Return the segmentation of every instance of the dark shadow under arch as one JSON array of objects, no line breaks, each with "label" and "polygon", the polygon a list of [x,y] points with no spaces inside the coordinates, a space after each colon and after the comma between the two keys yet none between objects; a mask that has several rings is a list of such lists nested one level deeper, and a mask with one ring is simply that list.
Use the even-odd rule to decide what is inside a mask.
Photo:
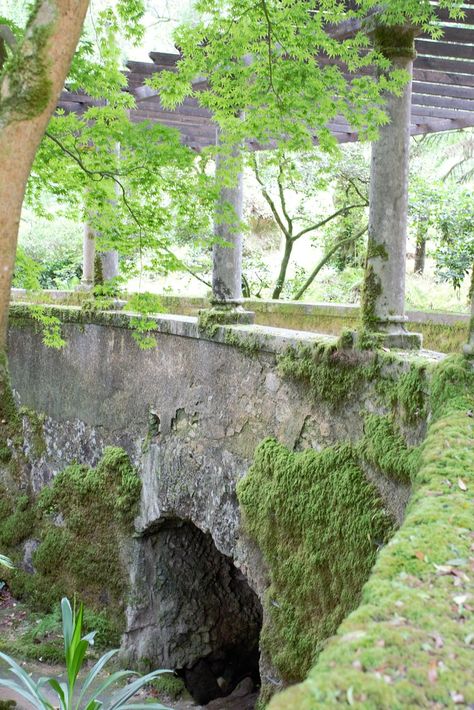
[{"label": "dark shadow under arch", "polygon": [[171,518],[149,535],[148,562],[154,565],[154,587],[152,596],[160,643],[165,645],[163,656],[175,661],[174,668],[183,679],[189,691],[197,703],[204,704],[216,698],[230,694],[242,679],[251,678],[256,689],[259,685],[259,639],[262,622],[262,607],[256,594],[250,587],[246,578],[235,566],[232,559],[218,551],[210,534],[204,533],[191,522]]}]

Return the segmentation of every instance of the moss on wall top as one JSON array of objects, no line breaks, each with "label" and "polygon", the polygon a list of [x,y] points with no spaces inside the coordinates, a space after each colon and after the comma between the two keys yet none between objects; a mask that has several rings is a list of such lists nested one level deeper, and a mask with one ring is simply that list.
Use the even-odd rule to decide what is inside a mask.
[{"label": "moss on wall top", "polygon": [[[255,311],[255,322],[260,325],[319,333],[338,335],[346,328],[355,329],[359,322],[357,306],[337,304],[308,304],[296,302],[253,300],[245,299],[245,306],[251,311]],[[407,323],[408,331],[423,333],[423,348],[446,353],[458,353],[468,338],[468,318],[461,315],[433,313],[428,312],[421,315],[417,313],[414,320]],[[127,327],[126,320],[115,314],[114,318],[107,316],[93,320],[90,313],[87,320],[82,314],[80,308],[61,313],[57,310],[60,304],[80,306],[88,295],[77,291],[68,293],[42,291],[37,293],[27,292],[15,295],[15,301],[11,307],[12,323],[19,324],[26,318],[32,319],[26,303],[19,303],[20,299],[28,302],[56,305],[54,313],[64,322],[94,322]],[[159,298],[168,313],[198,316],[198,310],[209,306],[207,299],[163,296]]]},{"label": "moss on wall top", "polygon": [[320,708],[356,707],[366,710],[395,710],[414,707],[445,708],[474,704],[474,677],[472,672],[474,652],[473,498],[474,482],[474,372],[468,362],[458,357],[445,360],[436,370],[431,383],[432,420],[421,454],[421,465],[415,477],[415,489],[404,524],[379,556],[373,572],[364,588],[361,605],[343,622],[335,636],[320,655],[307,680],[277,696],[270,703],[271,710],[316,710]]}]

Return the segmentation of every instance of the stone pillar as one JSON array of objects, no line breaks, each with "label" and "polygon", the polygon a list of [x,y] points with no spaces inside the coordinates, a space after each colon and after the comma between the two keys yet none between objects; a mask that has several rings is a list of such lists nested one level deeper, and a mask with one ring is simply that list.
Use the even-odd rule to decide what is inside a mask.
[{"label": "stone pillar", "polygon": [[[119,255],[117,251],[111,250],[100,254],[102,277],[104,283],[117,277],[119,273]],[[120,143],[117,142],[115,148],[116,164],[119,169],[120,157]],[[117,200],[120,199],[121,193],[120,187],[114,182],[114,189]],[[116,200],[113,200],[113,204],[116,204]]]},{"label": "stone pillar", "polygon": [[[242,291],[241,287],[242,273],[242,236],[241,223],[243,216],[243,175],[240,171],[236,179],[235,185],[220,188],[219,200],[216,209],[216,215],[214,231],[217,238],[228,244],[228,247],[216,243],[213,248],[212,300],[214,305],[237,306],[242,304]],[[216,178],[226,170],[226,159],[219,155],[216,158]],[[226,180],[225,173],[222,179]]]},{"label": "stone pillar", "polygon": [[83,273],[81,283],[81,288],[86,289],[91,289],[94,285],[94,273],[95,251],[95,235],[87,221],[84,225],[83,246]]},{"label": "stone pillar", "polygon": [[375,45],[390,59],[394,68],[405,70],[411,76],[401,96],[387,93],[385,109],[390,123],[380,128],[380,137],[372,146],[369,218],[369,235],[366,268],[362,298],[362,318],[364,330],[384,334],[380,339],[390,347],[413,348],[420,347],[421,341],[419,334],[408,333],[405,328],[405,283],[410,126],[413,60],[415,56],[414,43],[414,32],[412,28],[394,27],[390,28],[380,27],[374,31]]},{"label": "stone pillar", "polygon": [[102,275],[104,283],[111,280],[118,276],[119,270],[119,257],[117,251],[109,251],[100,254],[101,263],[102,269]]},{"label": "stone pillar", "polygon": [[471,315],[469,325],[469,330],[468,341],[466,345],[463,346],[464,354],[468,357],[474,362],[474,293],[472,293],[471,298]]},{"label": "stone pillar", "polygon": [[232,175],[234,167],[232,163],[237,159],[238,155],[236,150],[233,155],[216,154],[216,179],[221,185],[216,209],[214,231],[216,238],[227,245],[216,243],[213,247],[213,261],[211,310],[202,312],[200,316],[200,328],[212,333],[218,324],[249,323],[254,322],[254,313],[243,310],[242,285],[242,256],[243,238],[241,224],[243,216],[243,175],[241,170],[236,177]]}]

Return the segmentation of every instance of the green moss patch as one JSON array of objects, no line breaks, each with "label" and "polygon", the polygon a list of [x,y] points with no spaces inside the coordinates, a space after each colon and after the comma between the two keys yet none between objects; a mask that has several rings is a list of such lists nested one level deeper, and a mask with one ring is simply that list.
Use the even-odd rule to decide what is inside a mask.
[{"label": "green moss patch", "polygon": [[457,356],[447,360],[436,369],[431,384],[432,419],[421,455],[421,465],[415,477],[415,490],[403,525],[390,542],[380,553],[374,569],[363,591],[361,604],[342,624],[337,633],[320,655],[307,680],[277,696],[270,703],[271,710],[316,710],[320,708],[358,707],[367,710],[398,710],[404,708],[436,708],[467,707],[474,703],[474,676],[472,672],[474,651],[473,499],[474,483],[474,373],[468,362]]},{"label": "green moss patch", "polygon": [[374,469],[379,471],[393,479],[408,483],[412,480],[418,471],[420,460],[420,449],[416,447],[408,447],[394,420],[393,416],[383,416],[372,414],[365,417],[364,428],[364,436],[359,445],[359,451],[363,459],[371,465]]},{"label": "green moss patch", "polygon": [[159,699],[168,699],[175,701],[182,697],[186,692],[184,681],[180,678],[171,673],[160,676],[151,682],[150,686],[156,694]]},{"label": "green moss patch", "polygon": [[334,633],[342,620],[358,603],[361,589],[375,560],[377,550],[391,535],[393,523],[373,485],[368,482],[350,446],[331,447],[319,453],[311,450],[295,454],[273,440],[266,440],[257,450],[253,466],[238,487],[238,498],[243,511],[246,531],[258,542],[269,568],[270,584],[267,594],[266,607],[268,612],[261,639],[262,648],[271,658],[280,675],[289,683],[301,679],[309,669],[327,637]]},{"label": "green moss patch", "polygon": [[7,358],[4,352],[0,352],[0,464],[9,464],[13,458],[15,448],[19,443],[21,439],[21,420],[17,410],[12,391],[8,368]]},{"label": "green moss patch", "polygon": [[141,483],[126,454],[121,448],[107,447],[99,464],[94,468],[76,464],[70,465],[55,477],[50,486],[44,488],[37,500],[25,494],[16,496],[4,490],[0,498],[0,548],[21,565],[24,540],[32,539],[38,540],[38,546],[33,555],[35,574],[30,574],[19,567],[6,575],[13,594],[26,601],[34,609],[45,612],[51,611],[62,596],[77,597],[94,613],[100,635],[111,643],[117,643],[123,626],[123,612],[127,594],[127,573],[120,556],[125,537],[131,535],[133,519],[137,511]]},{"label": "green moss patch", "polygon": [[343,348],[337,345],[315,344],[289,348],[278,357],[278,369],[282,375],[308,382],[315,399],[327,402],[335,406],[339,405],[348,398],[359,393],[364,384],[375,379],[380,372],[381,359],[379,353],[363,352]]}]

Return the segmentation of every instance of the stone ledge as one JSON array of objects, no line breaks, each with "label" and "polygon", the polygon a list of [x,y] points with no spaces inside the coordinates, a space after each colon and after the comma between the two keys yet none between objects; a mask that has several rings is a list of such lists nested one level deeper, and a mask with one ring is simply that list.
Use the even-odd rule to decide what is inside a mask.
[{"label": "stone ledge", "polygon": [[[273,353],[278,353],[290,346],[321,344],[329,345],[336,344],[338,338],[333,335],[259,325],[227,325],[217,326],[212,336],[198,327],[198,317],[166,314],[147,315],[147,319],[155,322],[155,333],[212,342],[229,347],[238,347],[250,354],[257,351]],[[49,305],[44,306],[46,313],[56,316],[63,324],[93,325],[133,330],[132,320],[140,314],[123,310],[97,311],[92,312],[83,310],[77,306]],[[35,323],[29,311],[31,304],[18,302],[10,306],[10,325],[14,327],[25,321]],[[396,354],[406,360],[415,360],[420,359],[427,362],[434,362],[444,358],[443,354],[428,350],[408,351],[398,351],[394,349],[391,353]]]},{"label": "stone ledge", "polygon": [[[359,315],[359,305],[321,302],[301,302],[264,299],[253,299],[245,298],[242,303],[246,308],[257,313],[279,313],[287,315],[293,314],[303,316],[325,316],[343,319],[357,319]],[[30,292],[25,289],[12,289],[11,298],[13,302],[40,302],[40,295],[46,303],[52,304],[77,305],[91,296],[89,292],[77,291],[44,290],[40,292]],[[456,313],[437,311],[408,310],[406,313],[409,323],[434,323],[442,325],[455,325],[461,323],[468,323],[470,316],[466,313]],[[208,299],[203,297],[195,297],[159,295],[160,299],[165,307],[172,307],[194,310],[211,307]]]}]

